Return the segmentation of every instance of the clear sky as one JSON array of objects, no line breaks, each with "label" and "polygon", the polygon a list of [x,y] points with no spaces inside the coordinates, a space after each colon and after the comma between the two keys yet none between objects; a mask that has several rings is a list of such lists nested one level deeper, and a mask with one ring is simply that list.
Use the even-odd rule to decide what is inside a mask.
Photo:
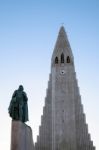
[{"label": "clear sky", "polygon": [[51,1],[44,0],[1,0],[0,3],[0,150],[6,150],[10,149],[10,136],[11,120],[8,114],[8,108],[10,100],[14,90],[18,88],[19,84],[23,84],[29,99],[29,117],[30,121],[26,124],[32,125],[34,141],[36,141],[36,137],[38,133],[38,127],[40,124],[40,116],[41,116],[44,104],[44,99],[46,95],[47,82],[48,82],[50,70],[51,57],[56,40],[59,29],[62,24],[64,24],[71,46],[74,55],[76,72],[82,98],[82,102],[84,106],[84,111],[86,114],[86,119],[89,126],[89,131],[91,134],[92,139],[97,149],[99,149],[99,0],[49,0]]}]

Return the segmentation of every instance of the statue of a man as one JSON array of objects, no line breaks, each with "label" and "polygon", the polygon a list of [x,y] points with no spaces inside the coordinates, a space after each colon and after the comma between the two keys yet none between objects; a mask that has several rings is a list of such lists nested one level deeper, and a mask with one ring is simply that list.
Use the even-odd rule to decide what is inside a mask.
[{"label": "statue of a man", "polygon": [[18,89],[19,90],[15,90],[12,96],[12,97],[9,108],[8,108],[10,116],[13,120],[19,120],[23,122],[29,121],[28,120],[28,104],[27,103],[28,99],[26,93],[25,94],[24,89],[22,85],[20,85]]}]

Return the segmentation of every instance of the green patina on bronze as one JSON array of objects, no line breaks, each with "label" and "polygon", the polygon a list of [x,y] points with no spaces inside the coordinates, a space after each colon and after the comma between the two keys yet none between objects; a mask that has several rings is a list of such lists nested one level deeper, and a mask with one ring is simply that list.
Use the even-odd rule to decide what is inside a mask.
[{"label": "green patina on bronze", "polygon": [[29,121],[28,120],[28,104],[27,103],[28,99],[26,93],[25,94],[24,89],[22,85],[20,85],[18,89],[19,90],[15,90],[12,96],[11,103],[10,101],[9,109],[8,107],[10,117],[14,120],[19,120],[23,122]]}]

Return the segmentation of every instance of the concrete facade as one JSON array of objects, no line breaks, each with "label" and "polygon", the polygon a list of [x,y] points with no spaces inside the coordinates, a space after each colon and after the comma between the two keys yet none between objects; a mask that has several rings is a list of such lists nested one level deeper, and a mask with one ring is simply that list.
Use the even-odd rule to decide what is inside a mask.
[{"label": "concrete facade", "polygon": [[95,148],[88,132],[88,127],[86,123],[85,115],[83,111],[83,106],[81,102],[81,98],[78,86],[74,64],[74,60],[72,52],[64,27],[61,27],[56,43],[53,53],[51,61],[51,73],[49,77],[48,87],[45,100],[45,105],[43,109],[43,115],[41,118],[41,125],[39,129],[39,135],[35,144],[35,149],[38,150],[95,150]]},{"label": "concrete facade", "polygon": [[34,146],[32,136],[32,132],[31,128],[24,123],[23,123],[20,121],[12,121],[11,137],[11,150],[34,150]]}]

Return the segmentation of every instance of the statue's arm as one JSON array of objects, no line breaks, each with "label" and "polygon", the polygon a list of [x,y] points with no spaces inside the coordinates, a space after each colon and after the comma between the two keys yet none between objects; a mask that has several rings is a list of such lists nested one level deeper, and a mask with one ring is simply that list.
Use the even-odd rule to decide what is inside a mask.
[{"label": "statue's arm", "polygon": [[14,92],[12,96],[12,98],[10,102],[9,109],[12,107],[14,99],[16,96],[17,90],[15,91]]}]

